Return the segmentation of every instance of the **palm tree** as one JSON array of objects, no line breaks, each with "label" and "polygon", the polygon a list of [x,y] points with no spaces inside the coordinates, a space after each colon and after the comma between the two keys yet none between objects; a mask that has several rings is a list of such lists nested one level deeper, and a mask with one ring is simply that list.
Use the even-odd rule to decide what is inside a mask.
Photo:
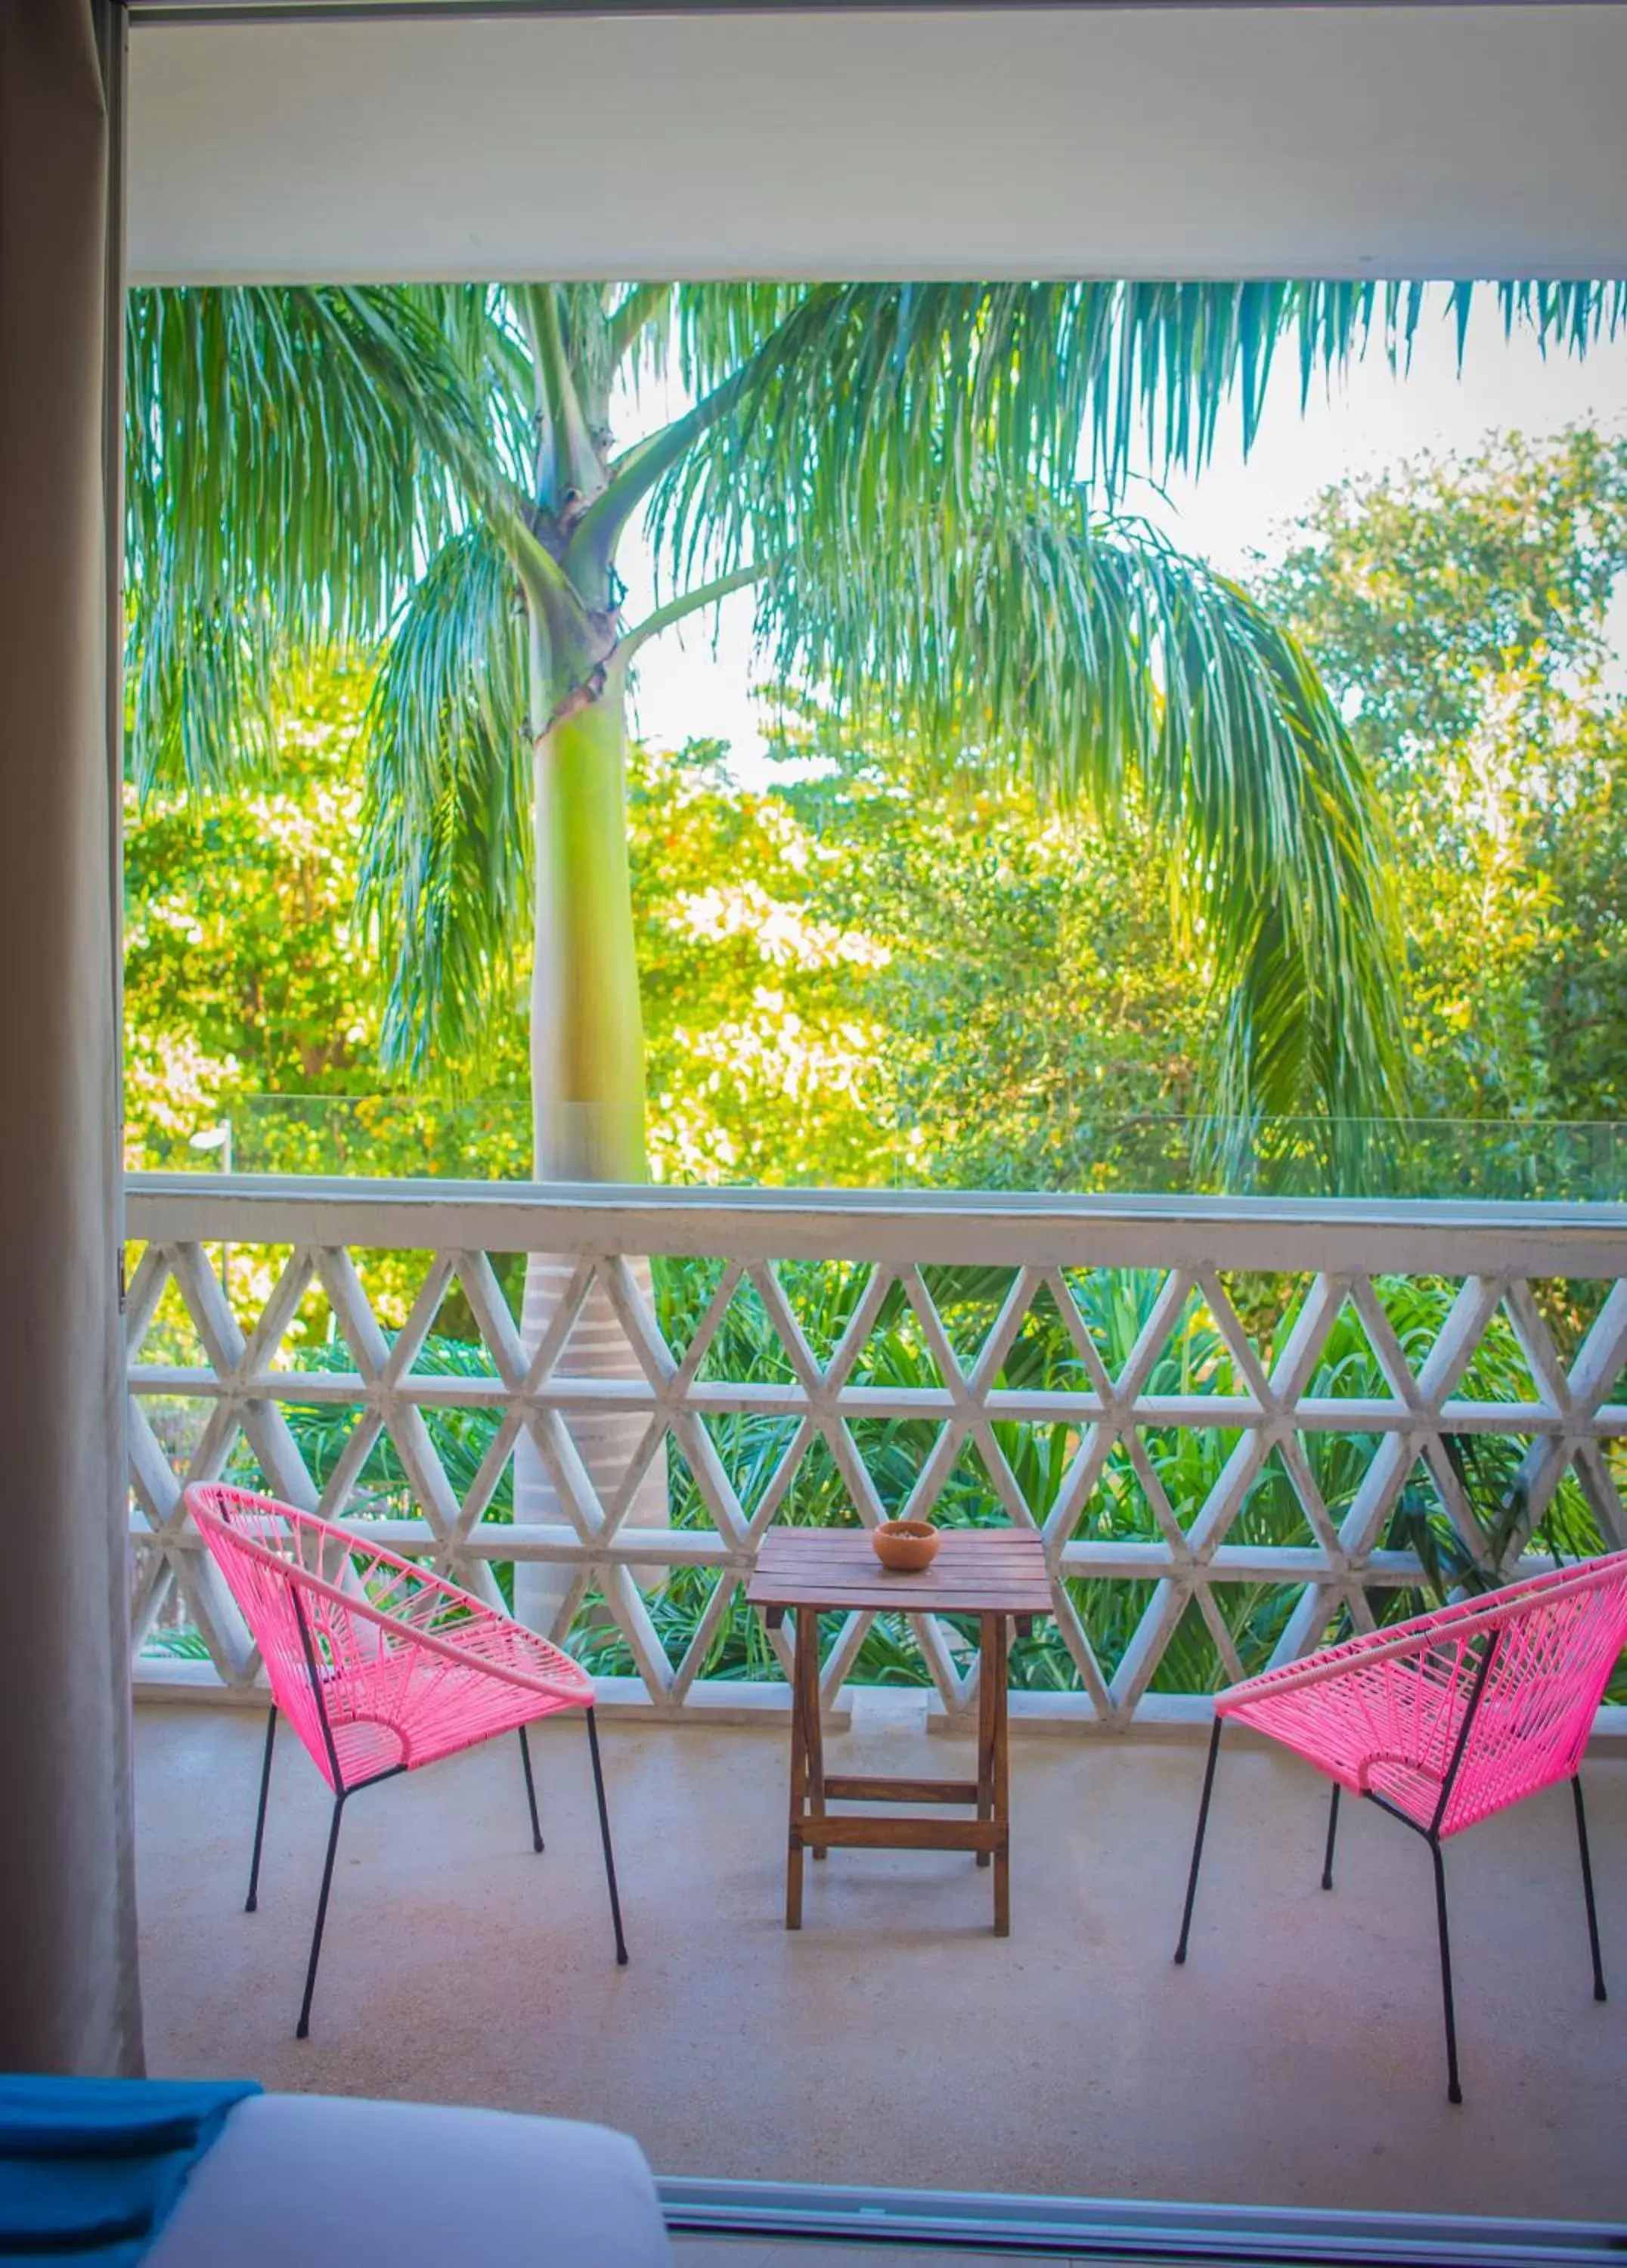
[{"label": "palm tree", "polygon": [[[387,1059],[417,1073],[450,1046],[467,1053],[530,946],[535,1167],[539,1178],[632,1181],[644,1174],[643,1050],[622,800],[629,672],[644,642],[739,588],[755,586],[758,641],[783,677],[814,683],[851,718],[907,716],[925,740],[990,769],[1019,767],[1106,822],[1133,792],[1180,847],[1186,911],[1214,976],[1216,1108],[1228,1118],[1315,1108],[1337,1122],[1393,1108],[1403,1076],[1391,980],[1396,946],[1375,796],[1309,659],[1239,587],[1176,552],[1123,510],[1131,460],[1196,466],[1230,399],[1252,435],[1278,350],[1296,351],[1302,387],[1378,340],[1402,352],[1425,305],[1420,287],[1329,284],[540,284],[495,287],[188,289],[135,294],[129,328],[129,540],[134,758],[138,775],[217,781],[268,725],[289,646],[359,638],[379,652],[370,718],[365,902],[388,949]],[[1505,320],[1580,350],[1627,312],[1623,286],[1500,286]],[[619,453],[607,429],[613,387],[673,368],[692,408]],[[636,522],[651,529],[671,593],[640,622],[623,621],[617,550]],[[537,1331],[551,1292],[536,1275],[526,1322]]]}]

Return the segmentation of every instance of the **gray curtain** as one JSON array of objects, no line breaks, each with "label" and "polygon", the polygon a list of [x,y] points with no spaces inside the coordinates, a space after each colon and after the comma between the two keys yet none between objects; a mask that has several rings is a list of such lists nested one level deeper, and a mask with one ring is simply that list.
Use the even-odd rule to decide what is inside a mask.
[{"label": "gray curtain", "polygon": [[122,16],[107,0],[0,0],[0,2067],[135,2073],[143,2062],[135,1936],[119,1269],[117,811],[117,674],[109,659],[118,601],[109,536],[119,526],[116,431],[120,238],[118,208]]}]

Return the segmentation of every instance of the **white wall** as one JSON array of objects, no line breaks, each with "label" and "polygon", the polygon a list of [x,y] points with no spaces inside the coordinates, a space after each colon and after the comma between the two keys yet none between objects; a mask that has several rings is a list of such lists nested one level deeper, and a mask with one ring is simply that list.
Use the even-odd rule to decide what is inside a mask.
[{"label": "white wall", "polygon": [[1090,11],[883,13],[261,25],[133,24],[131,41],[129,254],[134,280],[762,274],[828,276],[1623,274],[1627,264],[1627,8],[1611,5],[1189,9],[1166,6]]}]

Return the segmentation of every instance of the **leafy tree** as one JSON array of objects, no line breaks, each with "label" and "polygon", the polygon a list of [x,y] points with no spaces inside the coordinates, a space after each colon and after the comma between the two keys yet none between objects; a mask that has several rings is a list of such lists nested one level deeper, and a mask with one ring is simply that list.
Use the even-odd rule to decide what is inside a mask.
[{"label": "leafy tree", "polygon": [[[1179,871],[1132,794],[1108,828],[878,725],[858,738],[815,704],[782,696],[786,752],[817,762],[813,775],[747,792],[730,779],[718,746],[629,755],[629,856],[651,1085],[650,1160],[659,1178],[1044,1186],[1186,1185],[1196,1169],[1182,1115],[1201,1111],[1210,968],[1179,897]],[[1420,1089],[1434,1109],[1617,1116],[1622,1035],[1622,725],[1606,611],[1621,540],[1621,448],[1581,434],[1537,451],[1516,443],[1337,491],[1316,505],[1267,598],[1323,651],[1393,807],[1412,947],[1402,995]],[[525,951],[464,1081],[482,1096],[462,1110],[423,1086],[401,1098],[374,1057],[383,980],[372,939],[350,923],[363,783],[357,734],[372,679],[344,663],[286,688],[275,725],[275,764],[210,799],[157,791],[129,814],[129,1062],[133,1162],[180,1162],[186,1138],[237,1098],[279,1091],[286,1103],[233,1112],[239,1161],[280,1169],[510,1174],[526,1170]],[[1522,1134],[1498,1171],[1524,1187],[1538,1154]]]},{"label": "leafy tree", "polygon": [[[530,940],[535,1167],[546,1175],[637,1176],[644,1169],[644,1062],[624,813],[626,684],[643,643],[738,586],[755,585],[760,640],[781,675],[820,687],[854,720],[907,715],[926,742],[1108,817],[1137,783],[1149,825],[1175,850],[1226,1011],[1215,1070],[1221,1108],[1244,1114],[1316,1103],[1335,1116],[1388,1103],[1399,1076],[1379,821],[1366,775],[1303,652],[1244,592],[1172,551],[1116,507],[1131,453],[1197,463],[1233,392],[1251,433],[1278,345],[1297,350],[1303,378],[1364,349],[1376,324],[1395,350],[1425,308],[1422,288],[1302,284],[643,285],[154,291],[132,300],[128,398],[135,754],[142,777],[217,777],[258,721],[287,639],[383,641],[372,711],[364,902],[385,942],[391,984],[382,1044],[395,1068],[473,1058]],[[1623,310],[1618,287],[1530,284],[1504,290],[1506,318],[1581,348]],[[608,430],[613,387],[672,366],[695,406],[619,452]],[[622,622],[618,546],[647,514],[673,592],[640,623]]]},{"label": "leafy tree", "polygon": [[137,1162],[159,1162],[235,1095],[287,1087],[304,1094],[364,1092],[376,1083],[379,1001],[350,918],[361,791],[353,751],[368,682],[363,674],[320,671],[285,691],[278,737],[284,758],[276,778],[244,779],[225,793],[201,799],[180,791],[125,796],[126,1109]]},{"label": "leafy tree", "polygon": [[964,1187],[1088,1188],[1158,1180],[1192,1162],[1171,1116],[1202,1109],[1201,1067],[1215,1040],[1212,963],[1180,894],[1180,866],[1131,786],[1109,826],[1048,805],[1031,786],[952,765],[901,735],[869,734],[857,748],[826,718],[800,703],[787,749],[826,759],[824,770],[779,790],[817,853],[802,858],[809,903],[819,919],[857,927],[879,950],[850,980],[873,1021],[879,1179]]},{"label": "leafy tree", "polygon": [[1395,818],[1408,951],[1404,1001],[1423,1104],[1440,1116],[1617,1119],[1627,1096],[1627,932],[1619,880],[1627,823],[1627,702],[1615,670],[1609,610],[1627,565],[1627,441],[1579,428],[1548,444],[1505,436],[1467,459],[1431,460],[1327,492],[1261,595],[1314,651]]},{"label": "leafy tree", "polygon": [[850,1184],[887,1180],[894,1155],[884,1053],[889,948],[868,924],[865,910],[830,902],[832,873],[857,847],[847,841],[821,841],[777,790],[745,791],[730,779],[720,745],[701,742],[675,755],[635,747],[629,767],[629,836],[638,962],[644,994],[651,1097],[651,1167],[661,1180]]},{"label": "leafy tree", "polygon": [[[377,952],[354,916],[364,782],[358,740],[372,678],[355,657],[326,661],[283,683],[268,725],[274,761],[208,793],[126,788],[124,848],[127,1157],[133,1167],[173,1167],[199,1162],[187,1146],[194,1134],[229,1116],[239,1167],[286,1173],[524,1174],[529,1161],[521,1108],[505,1114],[490,1098],[473,1110],[424,1093],[405,1101],[378,1059],[384,990]],[[522,1102],[524,1033],[515,1014],[495,1027],[484,1067],[501,1082],[504,1068]]]},{"label": "leafy tree", "polygon": [[[1168,875],[1144,821],[1130,812],[1109,836],[1042,806],[1029,787],[970,781],[929,794],[908,746],[850,756],[819,718],[806,747],[840,756],[814,776],[747,791],[730,777],[719,744],[629,751],[629,846],[649,1067],[651,1169],[664,1181],[1020,1186],[1112,1186],[1184,1163],[1150,1155],[1171,1114],[1196,1107],[1205,983],[1181,946]],[[166,792],[129,799],[126,865],[128,1118],[133,1165],[184,1166],[190,1136],[229,1114],[237,1164],[251,1170],[516,1175],[526,1173],[524,965],[486,1033],[477,1096],[397,1091],[376,1057],[383,979],[372,939],[353,924],[367,673],[342,662],[291,688],[273,728],[275,768],[203,797]]]}]

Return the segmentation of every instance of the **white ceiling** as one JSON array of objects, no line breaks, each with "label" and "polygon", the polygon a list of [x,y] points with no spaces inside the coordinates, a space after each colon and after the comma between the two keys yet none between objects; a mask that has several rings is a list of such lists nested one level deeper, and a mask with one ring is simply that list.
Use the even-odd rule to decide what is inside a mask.
[{"label": "white ceiling", "polygon": [[129,260],[136,281],[777,274],[814,276],[1108,275],[1622,275],[1627,269],[1627,11],[1623,5],[1394,6],[1122,9],[583,18],[131,26]]}]

